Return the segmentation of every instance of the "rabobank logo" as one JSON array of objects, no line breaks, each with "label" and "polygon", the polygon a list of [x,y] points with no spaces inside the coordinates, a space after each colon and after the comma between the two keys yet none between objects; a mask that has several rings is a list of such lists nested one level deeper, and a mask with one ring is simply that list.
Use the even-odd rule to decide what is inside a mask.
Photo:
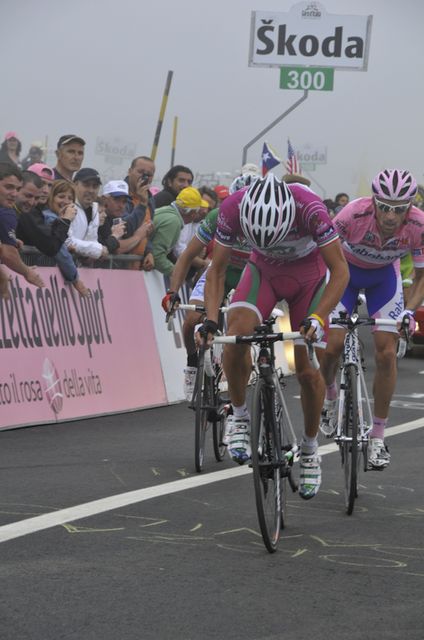
[{"label": "rabobank logo", "polygon": [[56,368],[52,362],[46,357],[43,364],[42,372],[43,384],[46,399],[47,399],[51,408],[56,415],[63,409],[63,395],[61,382]]},{"label": "rabobank logo", "polygon": [[306,8],[302,10],[301,14],[302,18],[310,18],[314,19],[321,18],[322,14],[322,13],[317,3],[312,2],[308,4]]}]

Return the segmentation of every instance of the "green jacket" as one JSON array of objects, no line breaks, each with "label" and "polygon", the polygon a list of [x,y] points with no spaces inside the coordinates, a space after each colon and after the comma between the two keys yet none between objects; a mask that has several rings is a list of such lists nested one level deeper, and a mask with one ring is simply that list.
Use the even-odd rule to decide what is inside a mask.
[{"label": "green jacket", "polygon": [[155,269],[166,275],[170,275],[174,267],[174,263],[167,257],[177,242],[181,231],[184,225],[183,219],[176,206],[173,204],[155,210],[154,223],[155,229],[151,237],[152,252],[155,263]]}]

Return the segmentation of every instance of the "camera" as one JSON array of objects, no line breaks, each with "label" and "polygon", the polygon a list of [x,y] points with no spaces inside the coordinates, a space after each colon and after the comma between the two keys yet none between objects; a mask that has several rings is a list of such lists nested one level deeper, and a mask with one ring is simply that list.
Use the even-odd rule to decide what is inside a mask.
[{"label": "camera", "polygon": [[142,172],[140,179],[143,186],[148,184],[150,176],[150,174],[144,172],[143,174]]}]

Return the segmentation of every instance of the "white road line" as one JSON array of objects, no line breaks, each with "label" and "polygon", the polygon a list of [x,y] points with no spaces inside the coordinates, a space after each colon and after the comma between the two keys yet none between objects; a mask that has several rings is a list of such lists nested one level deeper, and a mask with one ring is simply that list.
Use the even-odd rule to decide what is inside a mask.
[{"label": "white road line", "polygon": [[[247,475],[252,472],[249,467],[236,467],[220,471],[191,477],[147,488],[119,494],[50,513],[45,514],[5,525],[0,527],[0,543],[26,535],[116,509],[155,498],[217,482]],[[424,427],[424,418],[423,418],[386,429],[386,437],[389,437]],[[326,455],[337,450],[337,446],[332,443],[319,447],[320,455]]]}]

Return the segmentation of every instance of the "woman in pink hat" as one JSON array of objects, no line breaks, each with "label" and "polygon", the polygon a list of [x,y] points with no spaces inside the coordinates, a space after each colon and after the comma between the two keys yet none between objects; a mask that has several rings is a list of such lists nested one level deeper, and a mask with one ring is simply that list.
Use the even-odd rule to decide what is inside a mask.
[{"label": "woman in pink hat", "polygon": [[22,169],[19,159],[20,153],[21,153],[22,145],[16,133],[17,132],[9,131],[5,136],[4,140],[0,147],[0,161],[12,163]]}]

